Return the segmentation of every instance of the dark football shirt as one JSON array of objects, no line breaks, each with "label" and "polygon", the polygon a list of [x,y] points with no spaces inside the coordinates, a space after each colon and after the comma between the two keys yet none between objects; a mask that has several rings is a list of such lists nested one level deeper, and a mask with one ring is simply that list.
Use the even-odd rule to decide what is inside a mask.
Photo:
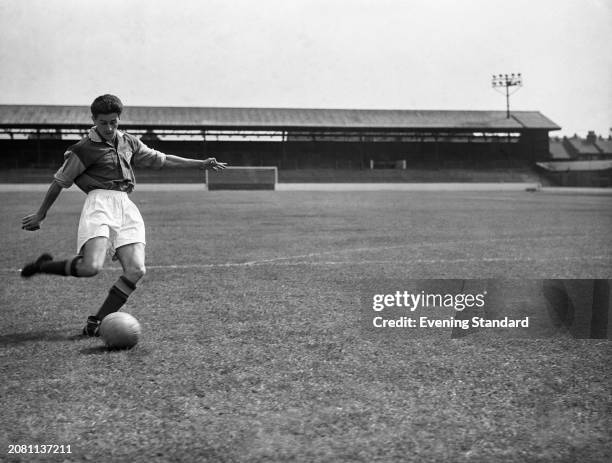
[{"label": "dark football shirt", "polygon": [[164,153],[150,148],[136,137],[124,132],[117,131],[116,143],[109,142],[101,138],[94,126],[89,132],[88,135],[78,142],[68,148],[64,155],[64,163],[54,176],[54,181],[64,188],[69,188],[74,182],[85,194],[95,189],[115,190],[129,192],[133,190],[136,182],[133,167],[141,167],[159,169],[164,165],[166,157]]}]

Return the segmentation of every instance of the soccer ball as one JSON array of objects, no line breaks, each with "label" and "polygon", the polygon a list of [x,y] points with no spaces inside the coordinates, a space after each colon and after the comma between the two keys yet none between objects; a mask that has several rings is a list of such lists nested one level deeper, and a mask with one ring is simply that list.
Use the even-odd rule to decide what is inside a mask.
[{"label": "soccer ball", "polygon": [[136,318],[129,314],[124,312],[115,312],[106,316],[102,321],[100,327],[100,335],[103,339],[108,347],[120,349],[131,348],[137,344],[141,333],[141,328],[139,323]]}]

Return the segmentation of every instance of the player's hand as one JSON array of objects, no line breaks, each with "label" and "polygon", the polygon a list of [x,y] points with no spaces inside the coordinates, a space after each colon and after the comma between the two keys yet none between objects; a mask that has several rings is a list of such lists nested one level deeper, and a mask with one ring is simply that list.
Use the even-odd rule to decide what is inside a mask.
[{"label": "player's hand", "polygon": [[41,224],[45,217],[40,217],[38,213],[34,213],[26,216],[22,220],[22,230],[33,231],[40,229]]},{"label": "player's hand", "polygon": [[219,162],[214,158],[209,158],[204,161],[204,169],[207,169],[215,171],[220,171],[226,168],[227,167],[227,163]]}]

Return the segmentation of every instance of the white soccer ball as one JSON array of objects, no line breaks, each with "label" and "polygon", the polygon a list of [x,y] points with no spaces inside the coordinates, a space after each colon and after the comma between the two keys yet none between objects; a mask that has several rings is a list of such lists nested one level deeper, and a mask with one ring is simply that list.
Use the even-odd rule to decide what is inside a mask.
[{"label": "white soccer ball", "polygon": [[128,313],[122,312],[115,312],[106,316],[102,321],[100,327],[100,335],[103,339],[108,347],[121,349],[124,348],[131,348],[137,344],[141,333],[141,328],[137,319]]}]

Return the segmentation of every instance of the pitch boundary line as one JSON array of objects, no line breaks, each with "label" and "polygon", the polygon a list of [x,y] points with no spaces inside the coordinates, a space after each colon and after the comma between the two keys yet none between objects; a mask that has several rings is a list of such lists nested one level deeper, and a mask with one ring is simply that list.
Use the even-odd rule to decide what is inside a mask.
[{"label": "pitch boundary line", "polygon": [[[307,260],[287,261],[283,262],[279,260],[262,260],[260,261],[213,263],[207,264],[203,263],[181,264],[147,265],[147,269],[174,270],[201,269],[230,268],[246,268],[266,266],[310,266],[373,265],[398,264],[398,260],[372,260],[350,261],[313,261]],[[414,259],[407,261],[405,266],[412,264],[458,264],[484,262],[488,263],[503,262],[556,262],[563,261],[567,262],[580,261],[612,261],[612,256],[567,256],[543,258],[526,256],[510,257],[490,257],[446,259]],[[17,268],[1,268],[0,272],[5,273],[19,272]],[[103,269],[103,271],[112,271],[121,270],[120,266],[110,266]]]},{"label": "pitch boundary line", "polygon": [[524,241],[531,240],[541,240],[564,239],[572,238],[574,235],[558,235],[554,236],[532,237],[525,238],[521,237],[493,238],[488,239],[466,240],[457,240],[445,241],[434,243],[414,243],[386,246],[373,246],[357,248],[340,249],[310,253],[299,255],[275,257],[276,258],[260,259],[241,263],[241,265],[256,265],[298,259],[308,259],[327,255],[331,255],[347,253],[376,252],[397,249],[427,246],[431,247],[434,246],[455,245],[460,244],[486,242],[492,243],[497,242],[504,242],[520,240]]},{"label": "pitch boundary line", "polygon": [[[372,265],[397,264],[398,260],[374,260],[352,261],[301,261],[289,262],[271,261],[267,260],[265,261],[255,261],[239,263],[205,264],[151,265],[147,265],[147,269],[170,269],[215,268],[250,267],[256,267],[269,265],[274,266],[298,266],[303,265],[307,266],[359,265]],[[554,258],[536,258],[525,256],[523,257],[468,258],[450,259],[414,259],[407,262],[406,265],[415,264],[456,264],[482,262],[532,262],[565,261],[604,260],[608,260],[612,261],[612,257],[602,256],[580,256],[574,257],[566,256]]]},{"label": "pitch boundary line", "polygon": [[[556,235],[554,236],[524,237],[510,237],[468,240],[454,240],[431,243],[414,243],[386,246],[373,246],[357,248],[338,249],[298,255],[286,256],[242,262],[229,262],[217,264],[189,264],[147,265],[147,269],[219,268],[230,267],[243,267],[267,265],[282,265],[283,262],[349,253],[374,252],[379,252],[396,249],[426,246],[430,247],[471,243],[488,243],[520,241],[535,241],[571,238],[575,235]],[[487,262],[487,259],[502,259],[498,261],[526,261],[569,260],[603,260],[611,258],[603,256],[592,257],[540,258],[523,257],[519,258],[467,258],[451,260],[441,259],[419,259],[410,261],[417,263],[452,263]],[[384,263],[398,263],[395,261],[372,261],[350,262],[341,261],[334,264],[361,264],[369,262],[373,265],[377,262]],[[314,265],[318,262],[310,261],[290,263],[288,265],[305,264]],[[0,272],[7,273],[16,271],[20,269],[1,268]],[[121,269],[115,266],[105,268],[109,270]],[[497,260],[489,260],[493,263]]]}]

